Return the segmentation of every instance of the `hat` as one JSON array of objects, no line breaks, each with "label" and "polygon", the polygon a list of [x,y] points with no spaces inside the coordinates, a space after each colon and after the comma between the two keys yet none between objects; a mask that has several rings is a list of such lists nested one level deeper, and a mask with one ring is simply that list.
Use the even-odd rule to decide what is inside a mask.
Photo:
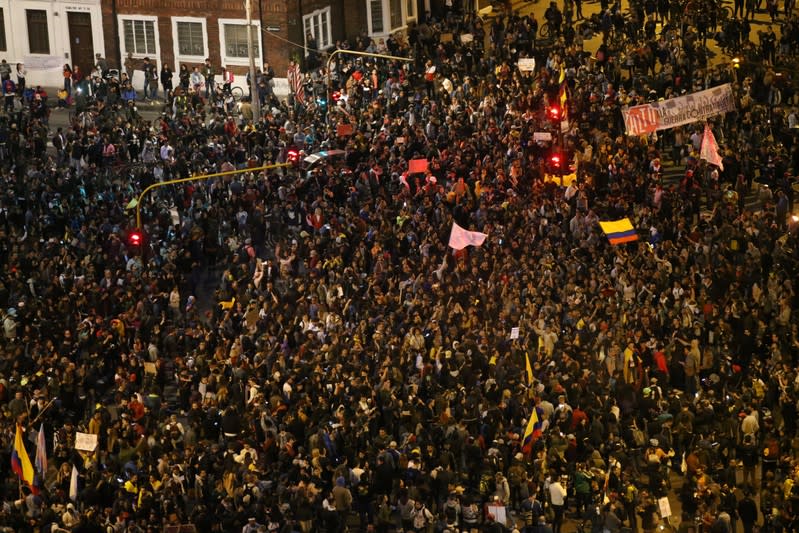
[{"label": "hat", "polygon": [[15,308],[10,308],[7,310],[7,314],[12,317],[16,317],[17,316],[17,312]]}]

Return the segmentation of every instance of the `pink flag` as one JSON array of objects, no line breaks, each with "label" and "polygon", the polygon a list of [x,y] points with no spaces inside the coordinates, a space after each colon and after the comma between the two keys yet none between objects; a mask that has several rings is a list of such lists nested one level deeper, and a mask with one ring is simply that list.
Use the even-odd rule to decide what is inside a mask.
[{"label": "pink flag", "polygon": [[472,231],[469,231],[461,227],[456,223],[453,222],[449,243],[450,247],[456,250],[461,250],[468,246],[480,246],[484,242],[488,235],[484,233]]},{"label": "pink flag", "polygon": [[712,131],[706,123],[700,151],[700,159],[706,160],[707,162],[716,166],[723,171],[723,166],[722,159],[719,153],[719,148]]}]

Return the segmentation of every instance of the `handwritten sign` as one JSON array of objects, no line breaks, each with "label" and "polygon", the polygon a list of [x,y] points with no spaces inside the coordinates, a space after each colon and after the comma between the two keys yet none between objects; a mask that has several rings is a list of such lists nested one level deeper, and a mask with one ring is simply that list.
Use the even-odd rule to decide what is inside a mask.
[{"label": "handwritten sign", "polygon": [[513,340],[519,339],[520,333],[520,328],[518,327],[512,327],[510,335],[510,339]]},{"label": "handwritten sign", "polygon": [[93,452],[97,448],[98,440],[98,436],[93,434],[84,433],[76,432],[75,443],[75,449],[80,451]]},{"label": "handwritten sign", "polygon": [[441,43],[445,43],[452,42],[453,40],[453,34],[451,33],[441,33],[440,36],[440,41]]},{"label": "handwritten sign", "polygon": [[536,63],[534,58],[520,58],[517,63],[517,68],[518,66],[519,71],[526,72],[530,72],[535,71]]},{"label": "handwritten sign", "polygon": [[534,132],[533,137],[534,142],[548,142],[552,140],[552,134],[549,132]]},{"label": "handwritten sign", "polygon": [[409,161],[409,167],[408,171],[412,174],[417,173],[425,173],[428,168],[428,159],[414,159]]},{"label": "handwritten sign", "polygon": [[470,43],[474,41],[474,37],[473,34],[469,33],[465,33],[460,36],[460,40],[462,44],[466,44]]},{"label": "handwritten sign", "polygon": [[666,518],[671,516],[671,511],[669,499],[667,497],[663,497],[658,499],[659,512],[662,518]]},{"label": "handwritten sign", "polygon": [[354,131],[353,124],[337,124],[337,136],[342,137],[346,137],[352,135]]},{"label": "handwritten sign", "polygon": [[146,374],[150,374],[154,375],[157,374],[157,368],[155,363],[149,362],[144,362],[143,367]]}]

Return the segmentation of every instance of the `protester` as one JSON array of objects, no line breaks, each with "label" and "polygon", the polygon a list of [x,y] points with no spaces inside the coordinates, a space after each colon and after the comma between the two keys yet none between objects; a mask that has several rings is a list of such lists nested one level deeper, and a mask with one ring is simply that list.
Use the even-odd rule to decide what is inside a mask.
[{"label": "protester", "polygon": [[[3,324],[0,393],[2,446],[22,474],[4,471],[2,524],[21,531],[45,528],[155,530],[187,523],[203,531],[300,531],[501,529],[518,517],[529,531],[568,531],[574,517],[600,530],[657,526],[656,498],[679,499],[686,522],[725,523],[736,512],[747,531],[758,522],[756,499],[778,512],[767,523],[791,531],[799,492],[795,418],[799,332],[796,315],[797,233],[792,201],[799,152],[789,125],[794,96],[774,100],[773,86],[790,84],[758,61],[747,59],[739,70],[709,65],[696,30],[673,19],[652,42],[621,43],[625,21],[618,7],[607,8],[621,25],[593,55],[556,5],[547,19],[558,39],[535,38],[534,21],[514,14],[490,26],[492,49],[484,49],[485,23],[472,13],[427,21],[409,29],[407,42],[392,37],[384,44],[391,54],[412,57],[412,64],[337,56],[329,72],[297,73],[290,105],[269,94],[259,118],[250,106],[204,101],[185,64],[158,120],[149,125],[137,115],[131,83],[80,79],[80,114],[63,134],[63,154],[47,155],[48,130],[41,116],[13,109],[0,123],[4,190],[0,206],[0,316]],[[721,146],[720,165],[701,159],[704,125],[694,124],[639,137],[626,136],[621,107],[663,100],[731,82],[738,108],[708,124]],[[296,160],[303,168],[261,170],[155,188],[139,201],[139,193],[156,182]],[[597,222],[629,218],[637,240],[612,246]],[[738,186],[746,198],[755,186],[777,191],[761,210],[727,193]],[[579,161],[575,183],[562,185],[551,157]],[[145,60],[145,99],[157,92],[156,64]],[[672,184],[663,180],[665,162],[686,172]],[[472,247],[448,247],[455,227]],[[329,74],[338,100],[315,86]],[[725,485],[748,494],[736,504],[725,497]],[[536,71],[518,71],[517,60],[535,57]],[[24,447],[36,478],[25,478]],[[311,166],[304,157],[325,150],[327,155]],[[142,233],[135,231],[136,208],[141,208]],[[365,35],[352,48],[375,47]],[[672,476],[681,476],[679,494],[669,486]],[[474,39],[442,40],[443,35],[471,35]],[[622,54],[635,56],[626,75]],[[556,147],[538,139],[548,131]],[[500,507],[512,520],[500,525]]]}]

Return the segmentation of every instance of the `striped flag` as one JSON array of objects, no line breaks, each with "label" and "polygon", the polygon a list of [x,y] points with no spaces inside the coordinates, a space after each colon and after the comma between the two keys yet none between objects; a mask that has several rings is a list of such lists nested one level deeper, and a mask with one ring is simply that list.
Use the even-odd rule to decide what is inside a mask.
[{"label": "striped flag", "polygon": [[290,89],[294,95],[296,102],[302,105],[305,105],[305,96],[304,91],[303,76],[297,63],[291,61],[287,74],[287,79]]},{"label": "striped flag", "polygon": [[37,435],[37,446],[35,458],[35,466],[38,473],[38,483],[41,487],[44,481],[48,466],[45,435],[43,422]]},{"label": "striped flag", "polygon": [[566,76],[564,67],[561,65],[558,83],[559,83],[559,102],[561,110],[561,131],[565,132],[568,131],[569,118],[568,115],[568,86],[566,82]]},{"label": "striped flag", "polygon": [[542,426],[543,422],[541,414],[539,411],[539,407],[534,406],[527,424],[523,438],[522,451],[525,455],[529,455],[532,451],[532,447],[535,442],[542,434]]},{"label": "striped flag", "polygon": [[606,235],[609,241],[612,245],[616,245],[631,242],[638,240],[638,236],[629,218],[625,218],[614,221],[599,222],[601,229]]},{"label": "striped flag", "polygon": [[26,450],[22,433],[21,426],[17,424],[14,444],[11,455],[11,468],[14,473],[33,490],[35,491],[34,480],[34,470]]}]

